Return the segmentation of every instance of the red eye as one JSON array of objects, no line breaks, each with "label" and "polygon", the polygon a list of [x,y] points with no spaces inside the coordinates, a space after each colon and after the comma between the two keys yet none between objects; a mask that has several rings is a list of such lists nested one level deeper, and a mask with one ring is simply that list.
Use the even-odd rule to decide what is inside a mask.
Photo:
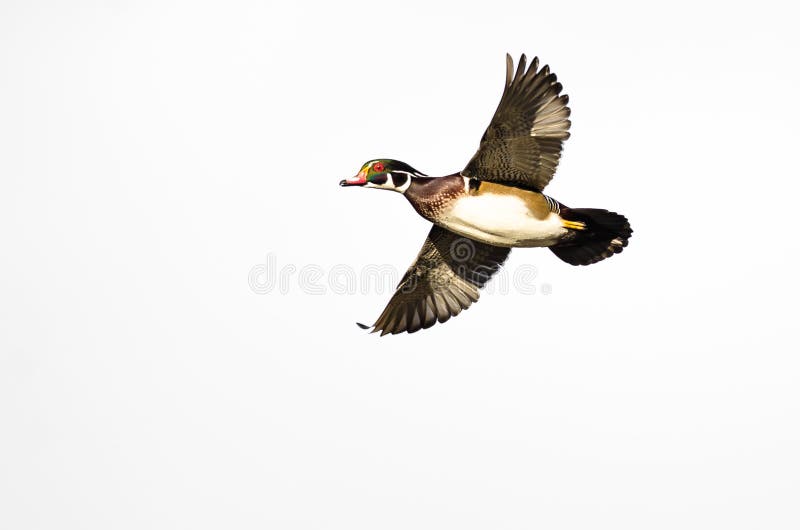
[{"label": "red eye", "polygon": [[382,163],[378,162],[373,165],[373,170],[377,172],[381,172],[384,170],[384,166]]}]

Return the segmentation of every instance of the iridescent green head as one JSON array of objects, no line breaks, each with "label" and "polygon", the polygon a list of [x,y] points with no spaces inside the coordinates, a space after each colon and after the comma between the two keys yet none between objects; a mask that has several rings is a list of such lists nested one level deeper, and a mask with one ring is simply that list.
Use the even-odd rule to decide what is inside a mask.
[{"label": "iridescent green head", "polygon": [[356,176],[340,181],[340,186],[352,186],[371,187],[396,191],[405,192],[410,184],[412,177],[419,177],[424,175],[407,164],[402,162],[390,159],[377,159],[364,163]]}]

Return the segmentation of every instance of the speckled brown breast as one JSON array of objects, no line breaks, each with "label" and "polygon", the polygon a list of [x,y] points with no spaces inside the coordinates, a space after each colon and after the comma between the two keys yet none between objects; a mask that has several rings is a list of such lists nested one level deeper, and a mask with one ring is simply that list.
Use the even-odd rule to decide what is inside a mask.
[{"label": "speckled brown breast", "polygon": [[432,222],[436,222],[443,211],[447,210],[452,201],[466,195],[464,180],[460,174],[454,174],[443,177],[419,177],[414,179],[405,194],[406,197],[418,213],[423,217]]}]

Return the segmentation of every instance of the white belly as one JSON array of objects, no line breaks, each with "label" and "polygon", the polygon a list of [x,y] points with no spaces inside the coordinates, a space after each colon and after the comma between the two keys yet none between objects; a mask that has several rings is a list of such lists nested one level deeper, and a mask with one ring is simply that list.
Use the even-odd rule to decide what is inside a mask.
[{"label": "white belly", "polygon": [[525,201],[519,197],[509,194],[483,194],[475,196],[468,196],[456,201],[451,210],[444,215],[440,223],[446,228],[461,235],[480,241],[498,246],[517,247],[526,247],[549,246],[555,244],[568,231],[562,225],[560,216],[552,212],[544,218],[535,216]]}]

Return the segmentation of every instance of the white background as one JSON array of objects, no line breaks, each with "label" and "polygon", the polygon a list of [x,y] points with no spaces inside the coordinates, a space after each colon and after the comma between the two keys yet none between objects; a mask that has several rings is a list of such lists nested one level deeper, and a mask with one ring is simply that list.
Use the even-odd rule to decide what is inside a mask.
[{"label": "white background", "polygon": [[[261,2],[4,2],[0,6],[0,527],[11,529],[272,528],[279,529],[800,528],[800,363],[796,338],[798,235],[798,18],[787,3],[620,2],[488,2],[475,7],[410,2],[307,5]],[[337,187],[371,157],[396,157],[433,176],[458,171],[472,155],[501,95],[505,52],[538,55],[555,70],[571,99],[573,133],[548,193],[570,206],[610,208],[628,215],[636,232],[624,254],[588,268],[570,267],[542,249],[515,250],[505,270],[536,266],[537,294],[490,292],[457,319],[416,334],[382,338],[358,330],[355,320],[372,322],[390,296],[374,287],[337,295],[328,283],[333,266],[391,265],[401,272],[412,261],[429,227],[398,194]],[[324,294],[314,294],[293,275],[285,292],[253,293],[247,275],[271,254],[279,267],[319,267]]]}]

